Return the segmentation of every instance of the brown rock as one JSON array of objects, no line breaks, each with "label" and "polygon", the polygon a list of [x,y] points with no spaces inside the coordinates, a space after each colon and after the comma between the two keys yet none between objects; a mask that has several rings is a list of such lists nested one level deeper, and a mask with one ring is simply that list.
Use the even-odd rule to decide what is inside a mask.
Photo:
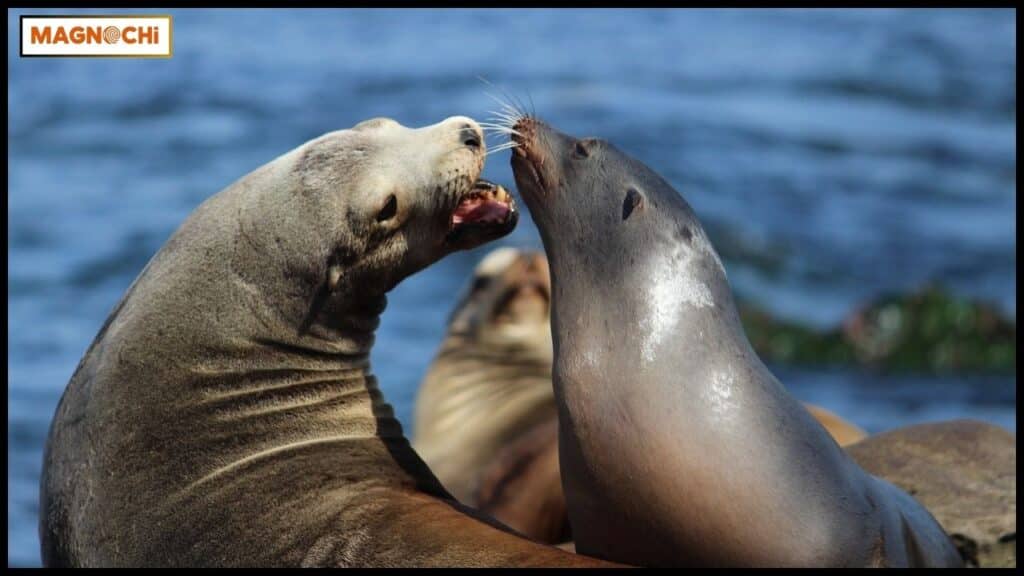
[{"label": "brown rock", "polygon": [[908,492],[926,507],[954,540],[968,566],[991,567],[1016,567],[1016,435],[998,426],[970,420],[954,421],[917,425],[882,433],[845,448],[865,470],[893,483]]}]

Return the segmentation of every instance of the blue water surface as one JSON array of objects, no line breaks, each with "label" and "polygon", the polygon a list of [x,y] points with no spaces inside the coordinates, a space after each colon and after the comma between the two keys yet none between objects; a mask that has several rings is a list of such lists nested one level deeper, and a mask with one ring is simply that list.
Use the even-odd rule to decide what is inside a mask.
[{"label": "blue water surface", "polygon": [[[38,565],[37,500],[42,447],[57,400],[80,358],[116,301],[157,249],[196,205],[242,175],[316,135],[383,114],[408,125],[425,125],[459,113],[485,120],[496,107],[480,77],[505,88],[566,132],[607,138],[666,177],[691,202],[723,258],[735,292],[783,317],[819,327],[832,327],[857,305],[884,292],[913,290],[933,280],[962,295],[990,300],[1015,319],[1016,109],[1016,11],[796,10],[329,10],[174,10],[174,57],[168,60],[18,58],[18,16],[32,11],[8,11],[8,316],[8,564]],[[1015,430],[1015,377],[885,377],[854,372],[778,368],[777,373],[797,397],[819,403],[873,432],[917,422],[963,417],[986,419]],[[408,430],[416,387],[443,334],[446,316],[473,265],[492,247],[454,255],[406,281],[391,293],[373,357],[383,390]],[[500,244],[540,248],[537,231],[528,217]],[[491,156],[484,177],[512,186],[507,151]]]}]

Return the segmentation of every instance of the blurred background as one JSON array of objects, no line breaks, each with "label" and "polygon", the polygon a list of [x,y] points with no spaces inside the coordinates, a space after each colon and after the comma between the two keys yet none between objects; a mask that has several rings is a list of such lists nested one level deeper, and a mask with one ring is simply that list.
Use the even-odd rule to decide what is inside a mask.
[{"label": "blurred background", "polygon": [[[198,204],[249,171],[321,133],[383,115],[416,127],[460,113],[485,120],[496,107],[479,75],[533,105],[539,115],[570,134],[605,137],[667,178],[691,203],[721,254],[754,345],[794,395],[832,410],[871,432],[926,421],[970,416],[1015,429],[1016,199],[1016,11],[528,10],[173,10],[174,56],[169,60],[95,59],[19,59],[18,11],[8,11],[8,565],[38,565],[38,483],[44,439],[62,389],[110,310],[147,261]],[[373,355],[383,390],[408,431],[417,386],[444,334],[446,318],[475,263],[496,244],[453,255],[403,283],[391,293]],[[541,248],[536,230],[527,215],[501,245]],[[483,176],[513,188],[508,151],[491,156]]]}]

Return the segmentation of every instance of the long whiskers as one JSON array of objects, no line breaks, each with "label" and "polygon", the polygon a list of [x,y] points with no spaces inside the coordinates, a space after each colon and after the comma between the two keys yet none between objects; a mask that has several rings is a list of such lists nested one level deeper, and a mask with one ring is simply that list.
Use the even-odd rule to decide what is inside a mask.
[{"label": "long whiskers", "polygon": [[521,100],[517,98],[500,86],[496,86],[481,76],[477,76],[479,80],[491,87],[499,90],[505,98],[505,100],[498,99],[492,96],[494,98],[504,107],[508,108],[514,115],[521,116],[527,116],[526,109]]},{"label": "long whiskers", "polygon": [[518,147],[519,144],[513,141],[508,141],[492,148],[487,151],[488,154],[505,149]]},{"label": "long whiskers", "polygon": [[485,122],[478,122],[479,125],[485,129],[485,132],[489,130],[495,132],[513,135],[522,136],[522,134],[504,124]]},{"label": "long whiskers", "polygon": [[483,93],[496,102],[499,106],[499,110],[492,112],[495,118],[508,127],[512,127],[515,123],[524,118],[533,116],[535,112],[535,108],[533,107],[532,96],[528,95],[531,105],[527,113],[527,107],[522,100],[510,93],[502,87],[496,86],[481,76],[477,76],[479,80],[489,86],[496,89],[501,92],[502,98],[486,91]]},{"label": "long whiskers", "polygon": [[515,142],[510,141],[490,149],[488,149],[485,155],[486,156],[508,149],[516,148],[520,145]]},{"label": "long whiskers", "polygon": [[495,147],[488,149],[486,154],[490,155],[501,151],[515,148],[521,145],[512,139],[513,135],[522,138],[523,134],[515,129],[516,125],[526,118],[535,117],[535,107],[531,96],[527,90],[527,96],[530,106],[526,106],[522,100],[501,87],[493,84],[481,76],[477,76],[479,80],[489,86],[499,90],[501,97],[484,90],[484,94],[498,104],[498,109],[489,111],[491,115],[486,122],[479,123],[484,130],[486,135],[496,134],[510,138]]}]

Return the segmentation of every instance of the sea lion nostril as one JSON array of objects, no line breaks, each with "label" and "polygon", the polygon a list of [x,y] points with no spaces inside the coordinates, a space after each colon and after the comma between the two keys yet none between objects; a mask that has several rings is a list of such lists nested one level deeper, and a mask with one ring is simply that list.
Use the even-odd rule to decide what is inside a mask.
[{"label": "sea lion nostril", "polygon": [[461,135],[462,141],[464,145],[470,148],[477,149],[481,148],[483,138],[479,130],[468,124],[464,124],[462,128]]}]

